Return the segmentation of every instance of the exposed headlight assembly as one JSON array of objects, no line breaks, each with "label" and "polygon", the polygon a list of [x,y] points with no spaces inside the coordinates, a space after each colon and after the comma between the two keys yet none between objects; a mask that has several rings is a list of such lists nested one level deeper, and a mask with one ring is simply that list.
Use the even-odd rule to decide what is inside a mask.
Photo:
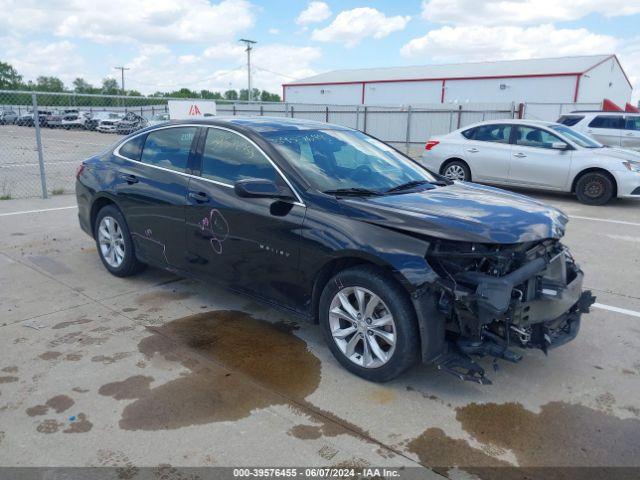
[{"label": "exposed headlight assembly", "polygon": [[621,163],[629,170],[636,173],[640,173],[640,164],[639,162],[629,161],[625,161]]}]

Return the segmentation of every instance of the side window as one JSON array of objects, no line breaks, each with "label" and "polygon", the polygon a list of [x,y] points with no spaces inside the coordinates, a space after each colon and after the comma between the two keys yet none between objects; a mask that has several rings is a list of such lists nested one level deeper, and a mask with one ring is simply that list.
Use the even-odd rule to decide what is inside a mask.
[{"label": "side window", "polygon": [[475,133],[477,129],[478,128],[471,128],[460,133],[466,138],[469,139],[473,139]]},{"label": "side window", "polygon": [[480,126],[475,129],[475,133],[473,139],[478,141],[482,141],[500,143],[509,143],[509,139],[511,131],[511,125],[503,124],[494,124],[490,125],[486,125]]},{"label": "side window", "polygon": [[551,149],[554,142],[559,142],[566,143],[565,141],[547,131],[538,128],[522,126],[519,126],[517,135],[516,136],[516,145],[540,148],[546,148]]},{"label": "side window", "polygon": [[142,152],[141,159],[143,163],[178,171],[183,172],[186,170],[189,155],[193,139],[198,127],[177,127],[157,130],[148,133]]},{"label": "side window", "polygon": [[584,116],[572,115],[564,115],[559,118],[558,123],[568,126],[573,126],[575,125],[583,119],[584,119]]},{"label": "side window", "polygon": [[207,128],[207,134],[202,159],[202,177],[218,181],[227,184],[234,184],[237,180],[249,178],[265,179],[274,181],[278,181],[278,174],[273,166],[262,153],[247,140],[239,135],[225,130],[213,128]]},{"label": "side window", "polygon": [[622,116],[608,115],[609,116],[600,115],[602,116],[597,116],[590,122],[588,126],[593,128],[616,129],[622,129],[624,122]]},{"label": "side window", "polygon": [[140,135],[135,137],[121,145],[119,151],[120,155],[132,160],[140,161],[141,154],[145,139],[145,135]]},{"label": "side window", "polygon": [[627,130],[631,130],[640,131],[640,116],[630,116],[625,118],[625,129]]}]

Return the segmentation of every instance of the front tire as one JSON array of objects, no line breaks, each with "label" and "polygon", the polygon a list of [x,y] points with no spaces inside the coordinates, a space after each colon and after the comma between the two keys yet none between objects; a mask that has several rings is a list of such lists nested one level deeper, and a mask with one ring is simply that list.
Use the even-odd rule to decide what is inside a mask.
[{"label": "front tire", "polygon": [[327,343],[333,355],[344,368],[368,381],[385,382],[394,379],[416,363],[419,358],[419,335],[415,311],[411,302],[406,293],[394,280],[377,268],[368,266],[347,269],[335,275],[326,285],[320,299],[319,311],[321,327]]},{"label": "front tire", "polygon": [[581,203],[598,206],[608,203],[614,195],[614,185],[612,180],[607,174],[599,172],[591,172],[585,174],[580,177],[576,184],[575,192],[578,199]]},{"label": "front tire", "polygon": [[98,252],[101,260],[106,269],[115,276],[122,277],[130,276],[136,274],[144,268],[144,264],[138,261],[136,257],[133,242],[126,222],[120,210],[113,205],[107,205],[100,210],[97,215],[94,228],[94,235]]}]

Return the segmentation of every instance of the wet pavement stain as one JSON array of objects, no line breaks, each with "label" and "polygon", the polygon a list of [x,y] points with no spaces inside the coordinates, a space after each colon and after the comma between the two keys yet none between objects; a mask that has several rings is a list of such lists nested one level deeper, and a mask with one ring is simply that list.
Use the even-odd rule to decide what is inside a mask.
[{"label": "wet pavement stain", "polygon": [[289,429],[288,434],[296,438],[304,440],[311,440],[320,438],[323,434],[320,426],[302,425],[295,425]]},{"label": "wet pavement stain", "polygon": [[620,419],[610,414],[581,405],[558,402],[551,402],[542,406],[540,413],[531,412],[518,403],[494,404],[470,404],[456,409],[456,417],[466,431],[479,442],[512,451],[521,466],[555,466],[559,465],[600,466],[640,466],[640,420],[634,418]]},{"label": "wet pavement stain", "polygon": [[53,351],[48,351],[39,355],[39,358],[43,360],[54,360],[63,354],[61,352]]},{"label": "wet pavement stain", "polygon": [[[119,426],[127,430],[149,430],[172,429],[213,422],[237,420],[248,416],[254,410],[277,404],[287,404],[288,398],[303,399],[315,391],[320,381],[320,362],[307,348],[305,342],[291,333],[295,326],[288,324],[274,324],[256,319],[247,313],[235,311],[213,311],[182,318],[152,329],[154,333],[140,341],[138,349],[148,359],[161,354],[166,360],[180,362],[189,372],[160,386],[150,387],[152,377],[136,376],[101,387],[99,393],[116,398],[136,400],[124,408]],[[259,384],[278,393],[268,392],[247,381],[243,376],[247,376]],[[212,366],[205,365],[200,357],[215,362]],[[219,364],[240,374],[231,373],[215,364]]]},{"label": "wet pavement stain", "polygon": [[8,367],[4,367],[2,370],[3,372],[8,373],[17,373],[18,371],[18,367],[16,366],[10,366]]},{"label": "wet pavement stain", "polygon": [[11,383],[17,382],[19,379],[18,377],[14,376],[0,376],[0,384]]},{"label": "wet pavement stain", "polygon": [[51,398],[43,405],[42,404],[31,407],[26,410],[27,415],[32,416],[37,416],[46,414],[49,410],[49,409],[53,409],[56,413],[61,413],[67,410],[75,404],[74,400],[69,397],[65,395],[58,395]]},{"label": "wet pavement stain", "polygon": [[57,432],[60,428],[65,425],[59,422],[54,419],[46,419],[39,423],[36,429],[39,433],[49,434]]},{"label": "wet pavement stain", "polygon": [[79,413],[76,419],[62,432],[68,434],[81,433],[85,433],[91,430],[93,426],[92,422],[88,421],[85,413]]},{"label": "wet pavement stain", "polygon": [[93,362],[101,363],[105,365],[114,363],[128,357],[132,354],[128,352],[119,352],[109,356],[101,355],[92,357],[91,360]]},{"label": "wet pavement stain", "polygon": [[49,348],[54,348],[64,344],[77,344],[81,346],[101,345],[108,341],[109,337],[93,337],[82,332],[79,331],[75,332],[71,332],[67,334],[57,337],[53,340],[48,343]]},{"label": "wet pavement stain", "polygon": [[51,328],[55,330],[58,329],[63,329],[69,327],[69,326],[85,324],[93,321],[90,319],[84,318],[80,318],[80,319],[72,321],[68,321],[62,322],[57,324],[52,327]]}]

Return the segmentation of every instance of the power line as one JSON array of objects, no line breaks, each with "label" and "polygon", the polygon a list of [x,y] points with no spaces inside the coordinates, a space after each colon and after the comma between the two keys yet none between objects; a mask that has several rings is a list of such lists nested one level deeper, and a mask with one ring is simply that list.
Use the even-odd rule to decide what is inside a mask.
[{"label": "power line", "polygon": [[256,65],[254,65],[254,68],[260,70],[270,73],[286,78],[293,80],[297,78],[292,76],[273,71]]}]

